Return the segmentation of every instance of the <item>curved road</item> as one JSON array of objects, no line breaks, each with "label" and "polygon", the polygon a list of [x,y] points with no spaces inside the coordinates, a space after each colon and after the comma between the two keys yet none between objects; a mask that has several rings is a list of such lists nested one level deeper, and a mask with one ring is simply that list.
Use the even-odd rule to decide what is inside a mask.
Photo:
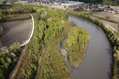
[{"label": "curved road", "polygon": [[1,38],[2,42],[3,47],[4,46],[7,46],[11,44],[17,40],[20,44],[21,44],[28,39],[29,36],[31,32],[32,27],[32,23],[31,18],[30,20],[18,21],[11,22],[1,23],[2,27],[3,27],[4,33]]}]

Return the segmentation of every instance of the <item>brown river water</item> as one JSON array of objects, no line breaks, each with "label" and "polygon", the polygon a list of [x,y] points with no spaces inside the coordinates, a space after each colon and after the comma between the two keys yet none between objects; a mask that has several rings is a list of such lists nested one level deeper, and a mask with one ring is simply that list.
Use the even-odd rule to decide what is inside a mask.
[{"label": "brown river water", "polygon": [[112,58],[112,48],[105,34],[102,29],[93,23],[87,20],[76,16],[70,15],[69,16],[69,21],[74,21],[75,23],[78,27],[83,27],[81,28],[87,29],[87,30],[90,34],[90,39],[84,56],[79,66],[77,67],[79,68],[73,68],[71,74],[71,79],[111,79],[112,77],[112,63],[113,65]]}]

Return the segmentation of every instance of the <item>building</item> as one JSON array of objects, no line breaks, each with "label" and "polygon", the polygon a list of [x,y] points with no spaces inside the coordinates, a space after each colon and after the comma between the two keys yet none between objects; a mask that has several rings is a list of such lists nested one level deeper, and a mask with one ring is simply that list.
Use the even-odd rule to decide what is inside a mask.
[{"label": "building", "polygon": [[72,1],[68,1],[68,3],[61,3],[61,5],[66,6],[67,9],[72,10],[79,8],[83,3],[84,5],[84,2],[80,2]]}]

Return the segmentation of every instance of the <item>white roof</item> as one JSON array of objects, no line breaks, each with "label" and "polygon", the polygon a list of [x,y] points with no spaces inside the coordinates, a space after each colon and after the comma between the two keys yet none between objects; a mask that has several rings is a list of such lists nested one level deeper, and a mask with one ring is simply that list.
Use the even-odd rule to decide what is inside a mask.
[{"label": "white roof", "polygon": [[63,5],[69,5],[67,6],[72,5],[79,5],[84,4],[84,2],[80,2],[68,1],[70,2],[65,4],[65,3],[60,4]]}]

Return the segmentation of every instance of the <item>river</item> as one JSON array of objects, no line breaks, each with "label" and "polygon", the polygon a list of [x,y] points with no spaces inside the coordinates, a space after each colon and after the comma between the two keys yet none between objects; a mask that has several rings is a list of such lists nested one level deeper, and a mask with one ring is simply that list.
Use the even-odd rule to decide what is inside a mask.
[{"label": "river", "polygon": [[112,63],[113,65],[112,58],[112,48],[105,34],[102,29],[93,23],[85,19],[71,15],[69,15],[69,21],[74,21],[77,26],[80,27],[87,29],[87,30],[90,34],[90,38],[85,54],[78,68],[72,70],[71,75],[71,79],[111,79],[112,75]]}]

